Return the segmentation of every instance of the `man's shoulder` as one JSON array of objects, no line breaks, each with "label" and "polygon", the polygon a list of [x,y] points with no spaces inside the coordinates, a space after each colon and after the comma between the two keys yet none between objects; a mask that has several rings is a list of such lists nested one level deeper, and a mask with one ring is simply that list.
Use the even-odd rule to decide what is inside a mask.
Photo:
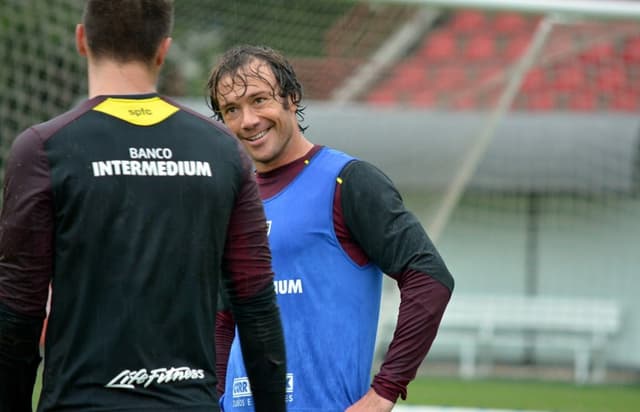
[{"label": "man's shoulder", "polygon": [[91,110],[96,104],[94,100],[83,100],[75,106],[64,112],[43,122],[33,125],[22,133],[22,135],[27,135],[36,134],[40,139],[45,140],[77,119]]},{"label": "man's shoulder", "polygon": [[201,112],[194,109],[188,105],[180,101],[175,100],[169,97],[163,96],[162,95],[162,99],[171,104],[179,108],[181,112],[201,121],[202,123],[215,129],[222,134],[226,135],[235,139],[235,137],[229,128],[225,124],[211,116],[207,116]]},{"label": "man's shoulder", "polygon": [[317,151],[321,153],[323,152],[330,157],[343,159],[346,160],[341,170],[340,176],[344,176],[344,174],[361,174],[368,175],[374,173],[380,173],[384,174],[380,169],[368,161],[350,153],[332,147],[317,145],[321,149]]},{"label": "man's shoulder", "polygon": [[367,193],[375,197],[382,191],[397,190],[391,178],[384,173],[379,167],[365,160],[354,158],[353,160],[345,164],[339,174],[341,181],[341,192],[345,195],[352,194],[360,196]]},{"label": "man's shoulder", "polygon": [[350,161],[345,164],[340,174],[341,177],[360,178],[366,178],[372,175],[383,174],[381,170],[371,163],[365,160],[356,157],[352,157]]}]

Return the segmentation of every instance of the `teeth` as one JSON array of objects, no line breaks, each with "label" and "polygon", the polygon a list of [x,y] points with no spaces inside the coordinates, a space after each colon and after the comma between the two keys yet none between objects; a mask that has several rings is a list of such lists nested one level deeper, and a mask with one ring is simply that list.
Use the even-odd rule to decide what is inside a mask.
[{"label": "teeth", "polygon": [[255,141],[259,139],[268,133],[268,129],[261,132],[254,136],[246,138],[246,140],[253,141]]}]

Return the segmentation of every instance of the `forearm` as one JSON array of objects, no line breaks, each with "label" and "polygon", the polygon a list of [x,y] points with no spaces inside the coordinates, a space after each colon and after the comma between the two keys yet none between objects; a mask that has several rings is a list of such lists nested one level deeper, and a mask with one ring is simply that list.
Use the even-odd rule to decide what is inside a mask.
[{"label": "forearm", "polygon": [[216,376],[218,381],[217,388],[218,396],[220,396],[224,393],[225,387],[227,365],[231,347],[235,334],[235,324],[230,310],[219,310],[216,315],[216,338],[215,342],[216,350]]},{"label": "forearm", "polygon": [[23,412],[31,411],[32,395],[37,369],[41,359],[39,352],[39,340],[44,319],[21,315],[13,311],[4,305],[0,304],[0,410],[4,411]]},{"label": "forearm", "polygon": [[407,392],[407,385],[415,378],[417,371],[427,354],[435,338],[443,314],[451,295],[449,289],[435,279],[420,272],[409,270],[398,277],[401,299],[395,333],[379,373],[374,378],[372,386],[379,395],[391,401],[395,402],[399,396],[406,400]]},{"label": "forearm", "polygon": [[265,411],[274,412],[285,411],[286,358],[282,325],[273,287],[270,285],[261,292],[239,304],[232,301],[233,315],[236,322],[244,361],[248,377],[250,381],[256,412]]}]

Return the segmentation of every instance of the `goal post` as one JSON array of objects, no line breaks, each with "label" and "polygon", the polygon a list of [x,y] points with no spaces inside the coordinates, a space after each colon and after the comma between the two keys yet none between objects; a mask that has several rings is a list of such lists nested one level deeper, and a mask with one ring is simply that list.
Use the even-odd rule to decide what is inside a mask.
[{"label": "goal post", "polygon": [[507,11],[546,14],[558,14],[564,16],[570,16],[574,18],[617,19],[640,19],[640,4],[631,0],[564,0],[560,1],[554,0],[368,0],[373,3],[398,4],[411,4],[421,6],[454,9],[469,8],[490,11]]}]

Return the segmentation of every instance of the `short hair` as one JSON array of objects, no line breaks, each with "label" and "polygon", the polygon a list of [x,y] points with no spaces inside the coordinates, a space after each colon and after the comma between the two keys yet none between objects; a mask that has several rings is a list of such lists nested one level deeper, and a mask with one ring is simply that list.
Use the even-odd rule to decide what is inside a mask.
[{"label": "short hair", "polygon": [[230,76],[233,82],[240,81],[246,89],[246,77],[251,76],[267,81],[258,72],[248,73],[244,71],[252,61],[257,60],[264,62],[271,70],[276,80],[273,92],[283,98],[285,107],[288,105],[289,98],[297,106],[296,113],[298,120],[298,127],[303,133],[307,128],[299,123],[304,120],[304,113],[305,107],[301,105],[303,93],[302,86],[298,80],[294,69],[287,59],[278,51],[266,46],[238,45],[226,51],[212,70],[207,83],[208,98],[207,102],[218,120],[224,121],[221,112],[218,91],[218,85],[223,77]]},{"label": "short hair", "polygon": [[173,0],[87,0],[85,6],[82,20],[85,30],[88,46],[93,56],[97,58],[112,58],[119,62],[140,61],[147,63],[151,63],[163,38],[169,37],[173,28],[174,16],[174,9]]}]

